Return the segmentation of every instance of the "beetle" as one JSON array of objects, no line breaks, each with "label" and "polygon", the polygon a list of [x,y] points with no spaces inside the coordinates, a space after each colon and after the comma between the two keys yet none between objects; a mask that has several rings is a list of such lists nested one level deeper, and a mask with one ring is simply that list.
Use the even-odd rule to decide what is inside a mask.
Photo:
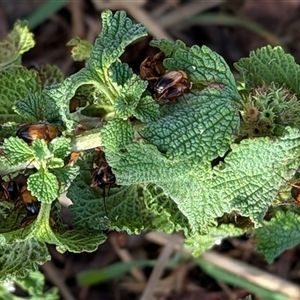
[{"label": "beetle", "polygon": [[177,98],[185,93],[189,93],[191,90],[191,83],[189,82],[187,74],[184,71],[180,70],[176,71],[174,70],[172,71],[168,71],[157,80],[154,86],[154,90],[156,95],[157,100],[166,99],[171,101],[177,99]]},{"label": "beetle", "polygon": [[43,139],[48,143],[49,143],[55,138],[61,135],[61,132],[55,127],[49,124],[37,123],[39,124],[27,124],[21,125],[16,133],[16,136],[22,139],[29,144],[31,144],[33,140],[39,139]]},{"label": "beetle", "polygon": [[1,181],[0,184],[0,197],[3,198],[8,201],[15,201],[18,199],[19,195],[19,187],[16,181],[12,180],[8,182],[4,181]]},{"label": "beetle", "polygon": [[39,213],[40,207],[40,203],[35,196],[33,196],[31,192],[27,189],[27,184],[26,184],[21,188],[20,193],[20,200],[24,206],[28,214],[29,213],[31,215],[36,215]]},{"label": "beetle", "polygon": [[92,180],[90,186],[90,187],[95,188],[101,188],[103,191],[103,198],[105,210],[105,211],[107,215],[107,210],[105,198],[106,196],[106,187],[108,187],[108,195],[111,186],[116,184],[116,178],[112,171],[111,167],[108,164],[105,159],[104,152],[100,149],[102,148],[97,148],[95,149],[98,153],[97,166],[94,170],[92,174]]},{"label": "beetle", "polygon": [[164,53],[163,52],[159,52],[152,56],[149,56],[143,60],[143,61],[140,66],[140,77],[145,80],[150,81],[155,81],[161,76],[165,73],[166,69],[163,65],[163,61],[165,57]]},{"label": "beetle", "polygon": [[92,176],[92,180],[91,187],[95,187],[104,188],[107,186],[108,186],[112,185],[116,183],[116,178],[112,171],[110,166],[106,163],[108,162],[102,162],[100,166],[95,169]]}]

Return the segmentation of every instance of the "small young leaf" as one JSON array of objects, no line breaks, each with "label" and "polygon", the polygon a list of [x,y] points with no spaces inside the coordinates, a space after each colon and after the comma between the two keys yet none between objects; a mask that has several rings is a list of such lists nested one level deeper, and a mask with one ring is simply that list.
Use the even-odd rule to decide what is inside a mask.
[{"label": "small young leaf", "polygon": [[294,212],[290,211],[284,212],[279,210],[274,217],[269,221],[264,221],[263,227],[256,229],[256,237],[258,244],[258,252],[262,253],[265,257],[268,263],[272,263],[275,258],[281,253],[285,250],[294,247],[300,243],[300,216]]},{"label": "small young leaf", "polygon": [[174,42],[171,41],[166,39],[162,39],[154,38],[150,43],[151,46],[159,48],[167,57],[172,56],[172,55],[175,51],[179,49],[186,50],[187,48],[187,47],[183,41],[177,40]]},{"label": "small young leaf", "polygon": [[55,175],[45,170],[41,169],[39,171],[29,176],[28,181],[27,179],[28,190],[31,191],[32,195],[36,197],[40,201],[44,203],[50,203],[55,200],[58,196],[59,183]]},{"label": "small young leaf", "polygon": [[1,150],[2,150],[4,155],[0,155],[0,161],[4,164],[10,165],[12,166],[17,165],[28,162],[34,158],[34,152],[32,148],[28,146],[26,142],[19,138],[13,137],[9,137],[11,138],[5,139],[5,140]]},{"label": "small young leaf", "polygon": [[249,57],[240,59],[234,66],[241,74],[248,90],[261,86],[264,84],[270,84],[274,82],[288,87],[300,97],[299,85],[300,71],[299,65],[295,63],[295,59],[289,54],[284,52],[284,51],[280,46],[274,47],[269,45],[253,51],[251,51]]},{"label": "small young leaf", "polygon": [[17,21],[13,29],[9,34],[4,41],[0,42],[0,70],[2,70],[13,64],[20,64],[20,58],[22,54],[26,52],[33,47],[35,43],[33,39],[33,34],[29,32],[28,22],[24,21]]},{"label": "small young leaf", "polygon": [[35,159],[37,163],[39,165],[38,169],[46,166],[48,161],[53,157],[53,155],[49,149],[45,140],[41,139],[37,139],[32,142],[32,148],[34,152]]},{"label": "small young leaf", "polygon": [[69,46],[73,46],[72,50],[71,51],[72,57],[74,60],[75,61],[84,61],[88,59],[93,48],[93,45],[90,43],[77,37],[76,37],[72,39],[66,44]]},{"label": "small young leaf", "polygon": [[[138,104],[143,93],[147,87],[147,82],[140,79],[139,76],[135,75],[131,69],[129,68],[127,64],[123,64],[119,62],[115,62],[110,69],[110,76],[112,79],[115,89],[118,93],[115,103],[115,110],[118,117],[125,119],[135,114],[135,110]],[[144,108],[147,109],[147,107]]]},{"label": "small young leaf", "polygon": [[80,170],[80,168],[76,166],[72,167],[57,168],[52,170],[52,173],[55,174],[56,177],[59,183],[59,190],[58,194],[60,195],[65,192],[66,192],[69,187],[73,181],[78,175]]},{"label": "small young leaf", "polygon": [[53,140],[52,140],[49,146],[49,149],[55,157],[62,159],[66,158],[71,152],[71,139],[69,138],[63,137],[59,137]]}]

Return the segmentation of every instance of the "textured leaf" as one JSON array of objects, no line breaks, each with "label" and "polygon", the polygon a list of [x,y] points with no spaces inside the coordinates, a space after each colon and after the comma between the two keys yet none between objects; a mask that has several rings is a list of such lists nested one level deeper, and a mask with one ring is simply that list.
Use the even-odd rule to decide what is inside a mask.
[{"label": "textured leaf", "polygon": [[11,137],[7,139],[5,139],[5,140],[1,150],[2,150],[4,155],[0,155],[0,160],[3,164],[12,166],[17,165],[28,162],[28,161],[33,159],[34,157],[34,153],[33,149],[28,146],[26,142],[19,138]]},{"label": "textured leaf", "polygon": [[23,278],[28,275],[29,272],[38,269],[38,263],[40,264],[45,262],[51,259],[46,246],[45,243],[39,241],[34,238],[21,241],[16,241],[12,244],[1,245],[0,268],[0,281],[11,279],[18,277]]},{"label": "textured leaf", "polygon": [[153,40],[149,42],[151,46],[159,48],[165,55],[169,57],[170,56],[178,49],[180,49],[180,48],[184,50],[188,48],[187,47],[183,41],[177,40],[174,42],[170,40],[165,39],[153,38]]},{"label": "textured leaf", "polygon": [[188,220],[192,231],[206,230],[206,228],[215,222],[214,219],[223,215],[223,213],[229,211],[229,202],[220,195],[218,190],[214,188],[215,183],[213,178],[207,167],[196,164],[188,160],[173,160],[165,158],[153,145],[131,144],[126,147],[126,151],[114,154],[106,153],[106,157],[117,179],[118,184],[125,185],[147,183],[153,183],[162,188],[163,192],[177,204],[178,208]]},{"label": "textured leaf", "polygon": [[223,239],[236,236],[241,236],[244,232],[244,230],[236,227],[232,224],[223,224],[216,228],[210,228],[208,232],[204,235],[196,233],[197,234],[192,235],[185,239],[185,245],[192,250],[192,256],[198,257],[204,253],[208,249],[212,247],[216,244],[220,244]]},{"label": "textured leaf", "polygon": [[256,229],[256,237],[258,244],[258,252],[262,253],[265,257],[268,262],[272,263],[275,258],[285,250],[294,247],[300,243],[300,217],[297,213],[290,211],[285,212],[281,211],[278,211],[275,216],[269,221],[264,221],[263,227]]},{"label": "textured leaf", "polygon": [[132,126],[128,120],[125,121],[120,119],[116,119],[109,121],[104,127],[101,132],[102,141],[102,145],[104,146],[105,151],[117,151],[117,150],[122,148],[126,145],[132,142],[134,134]]},{"label": "textured leaf", "polygon": [[70,210],[76,215],[73,223],[76,228],[99,230],[103,230],[108,228],[122,231],[126,231],[131,234],[136,233],[140,233],[143,228],[142,211],[143,207],[138,195],[138,186],[122,187],[113,187],[105,189],[97,189],[89,187],[91,180],[91,174],[87,173],[85,175],[86,179],[78,178],[74,181],[69,190],[67,196],[71,199],[74,204],[70,206]]},{"label": "textured leaf", "polygon": [[[188,236],[190,227],[187,219],[181,212],[174,201],[166,196],[161,189],[153,185],[148,185],[143,188],[143,196],[146,207],[149,211],[149,224],[147,224],[147,228],[165,232],[170,234],[174,232],[184,231]],[[147,219],[147,216],[144,218]]]},{"label": "textured leaf", "polygon": [[215,52],[210,49],[206,46],[198,47],[200,46],[195,45],[189,48],[184,45],[181,41],[177,41],[172,44],[168,41],[155,39],[151,44],[166,52],[164,53],[169,57],[164,60],[164,64],[168,70],[182,70],[187,72],[189,80],[197,84],[201,84],[204,86],[213,86],[223,92],[227,89],[227,94],[232,100],[239,98],[234,77],[229,67],[223,58]]},{"label": "textured leaf", "polygon": [[160,116],[160,112],[158,103],[154,101],[152,97],[150,96],[146,96],[141,98],[138,104],[133,113],[133,116],[145,123],[157,120]]},{"label": "textured leaf", "polygon": [[39,299],[49,299],[58,300],[59,298],[58,292],[58,288],[55,287],[51,289],[44,293],[45,278],[43,274],[38,271],[34,271],[36,272],[30,272],[24,279],[20,279],[16,280],[16,282],[23,290],[27,291],[31,298],[36,300]]},{"label": "textured leaf", "polygon": [[8,66],[12,64],[20,63],[20,58],[22,54],[26,52],[34,46],[33,34],[29,32],[28,23],[25,21],[17,21],[13,29],[6,38],[5,40],[0,43],[0,70],[2,70]]},{"label": "textured leaf", "polygon": [[103,233],[95,232],[88,234],[84,231],[80,230],[70,230],[56,237],[60,242],[56,248],[59,252],[63,253],[63,252],[67,251],[75,253],[88,252],[92,252],[96,251],[99,245],[105,242],[106,237]]},{"label": "textured leaf", "polygon": [[48,148],[46,141],[42,139],[37,139],[32,142],[32,148],[34,152],[35,159],[36,161],[39,165],[37,168],[45,167],[47,163],[53,156],[49,149]]},{"label": "textured leaf", "polygon": [[62,83],[64,79],[64,75],[62,71],[58,68],[58,66],[47,64],[40,65],[38,73],[43,83],[43,87],[53,85],[58,83]]},{"label": "textured leaf", "polygon": [[126,15],[125,11],[119,11],[114,14],[110,11],[105,11],[101,14],[102,20],[102,30],[95,42],[94,48],[87,63],[87,68],[90,69],[97,73],[101,81],[103,81],[102,75],[103,77],[110,66],[116,61],[117,61],[128,45],[135,40],[147,34],[147,30],[145,26],[141,24],[132,22]]},{"label": "textured leaf", "polygon": [[69,187],[73,181],[78,175],[80,171],[80,168],[76,166],[72,167],[57,168],[51,171],[55,174],[55,175],[59,183],[59,190],[58,194],[60,195],[65,192],[66,192]]},{"label": "textured leaf", "polygon": [[115,109],[117,116],[124,119],[129,117],[135,114],[135,110],[138,104],[143,93],[146,89],[148,84],[146,81],[142,81],[138,76],[134,74],[127,64],[123,64],[119,62],[115,62],[110,69],[112,81],[116,91],[118,91],[118,95],[115,101]]},{"label": "textured leaf", "polygon": [[28,186],[28,190],[30,190],[33,196],[37,197],[38,200],[45,203],[50,203],[55,200],[58,196],[59,183],[55,175],[45,170],[42,169],[37,172],[29,176],[28,180],[27,181]]},{"label": "textured leaf", "polygon": [[295,63],[295,59],[289,54],[284,52],[284,51],[280,46],[274,47],[269,45],[267,46],[250,52],[249,57],[240,59],[234,66],[241,74],[248,90],[256,87],[261,86],[264,84],[270,84],[273,82],[281,84],[279,85],[284,85],[292,89],[293,92],[300,96],[299,86],[300,70],[299,65]]},{"label": "textured leaf", "polygon": [[77,37],[76,37],[72,39],[66,44],[69,46],[73,46],[72,50],[71,51],[72,57],[74,60],[75,61],[84,61],[88,59],[93,48],[93,45],[87,41],[81,39]]},{"label": "textured leaf", "polygon": [[58,158],[63,159],[67,157],[71,152],[71,139],[69,138],[63,137],[59,137],[53,140],[52,140],[49,146],[49,148],[53,155]]},{"label": "textured leaf", "polygon": [[[26,113],[29,117],[27,106],[28,108],[28,104],[24,103],[24,99],[28,99],[29,95],[33,93],[41,93],[41,82],[37,74],[26,69],[21,67],[18,68],[14,68],[3,71],[0,74],[1,105],[0,110],[0,119],[1,123],[10,121],[14,121],[14,116],[16,113],[14,110],[15,103],[17,106],[17,113],[21,114]],[[20,105],[17,104],[20,102]]]},{"label": "textured leaf", "polygon": [[236,133],[239,123],[239,118],[229,99],[221,94],[206,90],[196,95],[191,94],[174,103],[169,104],[162,118],[148,124],[142,133],[146,140],[158,146],[160,150],[170,157],[179,156],[186,158],[191,158],[200,161],[210,161],[219,156],[223,156],[228,149],[230,142],[232,142],[234,134]]},{"label": "textured leaf", "polygon": [[45,119],[46,106],[45,105],[41,92],[33,92],[27,96],[17,101],[14,108],[17,113],[19,114],[27,117],[27,120],[32,120],[32,123]]},{"label": "textured leaf", "polygon": [[217,170],[217,176],[215,179],[216,189],[220,191],[223,198],[231,202],[232,210],[238,211],[241,215],[250,217],[252,221],[258,225],[263,219],[268,209],[278,192],[284,180],[281,176],[285,178],[290,179],[297,168],[300,154],[300,135],[298,130],[289,130],[284,137],[274,140],[267,138],[261,138],[244,140],[238,145],[232,145],[232,152],[226,157],[224,166]]}]

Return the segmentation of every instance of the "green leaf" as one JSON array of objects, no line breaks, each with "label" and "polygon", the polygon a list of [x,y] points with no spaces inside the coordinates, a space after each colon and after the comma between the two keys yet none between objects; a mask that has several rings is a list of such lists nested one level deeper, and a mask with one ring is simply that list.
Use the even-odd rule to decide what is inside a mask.
[{"label": "green leaf", "polygon": [[80,171],[80,168],[77,166],[73,166],[75,167],[71,167],[57,168],[51,171],[54,173],[59,183],[59,190],[58,194],[60,195],[65,192],[66,192],[69,187],[73,181],[78,175]]},{"label": "green leaf", "polygon": [[260,138],[243,140],[240,144],[231,146],[232,150],[226,158],[225,163],[220,168],[216,168],[215,188],[219,191],[223,198],[231,202],[232,210],[236,210],[243,216],[249,216],[256,226],[261,223],[269,207],[272,203],[280,188],[283,182],[282,176],[285,178],[290,179],[297,168],[300,155],[300,134],[298,130],[293,129],[289,129],[284,136],[276,140],[272,140],[268,138]]},{"label": "green leaf", "polygon": [[[69,131],[72,131],[75,124],[74,120],[70,119],[69,104],[70,100],[75,94],[78,87],[85,83],[81,81],[85,78],[79,77],[83,74],[82,70],[74,75],[66,79],[63,83],[49,86],[45,87],[42,95],[44,103],[46,103],[46,108],[47,108],[44,112],[45,119],[50,123],[57,123],[64,127]],[[90,81],[86,83],[91,83]]]},{"label": "green leaf", "polygon": [[97,230],[95,231],[103,230],[108,228],[120,231],[126,231],[131,234],[138,234],[144,229],[143,220],[143,206],[140,200],[137,185],[130,186],[105,188],[105,190],[92,188],[89,186],[91,181],[91,174],[85,171],[84,175],[85,179],[77,177],[68,191],[67,196],[72,200],[73,204],[69,208],[75,215],[73,225],[77,228]]},{"label": "green leaf", "polygon": [[48,64],[44,64],[40,66],[39,69],[38,73],[43,83],[44,88],[46,86],[54,85],[58,83],[62,83],[64,79],[64,75],[62,71],[60,70],[58,66]]},{"label": "green leaf", "polygon": [[295,63],[294,57],[289,54],[285,53],[283,49],[279,46],[275,47],[269,45],[253,51],[251,51],[249,57],[240,59],[237,63],[234,64],[235,68],[240,72],[247,89],[249,90],[264,84],[270,84],[274,82],[288,87],[300,97],[299,85],[300,69],[299,65]]},{"label": "green leaf", "polygon": [[25,278],[21,279],[17,279],[16,282],[23,290],[27,291],[31,298],[36,300],[41,299],[48,299],[57,300],[59,299],[58,290],[56,287],[52,288],[46,292],[43,291],[45,283],[45,279],[44,275],[40,272],[38,271],[34,271],[36,272],[30,272]]},{"label": "green leaf", "polygon": [[183,41],[177,40],[174,42],[170,41],[172,40],[154,38],[149,44],[154,47],[156,47],[160,49],[165,55],[169,57],[170,56],[177,50],[180,49],[184,50],[188,48],[187,47]]},{"label": "green leaf", "polygon": [[133,116],[145,123],[157,120],[160,116],[160,112],[158,102],[154,101],[152,97],[148,95],[149,96],[142,97],[140,100],[133,113]]},{"label": "green leaf", "polygon": [[236,227],[232,224],[223,224],[216,228],[210,228],[206,234],[201,234],[197,233],[193,235],[187,237],[184,244],[191,249],[193,256],[198,257],[204,253],[208,249],[213,247],[216,244],[220,244],[223,239],[236,236],[241,236],[244,232],[244,230]]},{"label": "green leaf", "polygon": [[196,165],[193,161],[176,159],[167,159],[153,145],[131,144],[125,147],[126,151],[119,153],[110,153],[106,152],[106,158],[114,173],[117,179],[117,183],[121,185],[125,185],[147,183],[153,183],[160,187],[164,193],[174,201],[181,212],[188,220],[192,232],[196,232],[200,230],[205,231],[210,225],[215,223],[215,218],[222,216],[225,212],[229,212],[229,202],[220,195],[219,191],[215,187],[215,182],[207,166],[203,165]]},{"label": "green leaf", "polygon": [[13,29],[6,38],[5,40],[0,43],[0,70],[2,70],[13,64],[20,64],[20,58],[22,54],[26,52],[33,47],[35,43],[33,39],[33,34],[29,32],[28,22],[24,21],[17,21]]},{"label": "green leaf", "polygon": [[0,156],[0,161],[5,165],[9,165],[13,166],[28,162],[34,158],[34,152],[32,148],[28,146],[26,142],[19,138],[13,137],[9,137],[11,138],[5,139],[5,140],[1,150],[3,151],[3,155]]},{"label": "green leaf", "polygon": [[71,51],[72,57],[74,61],[84,61],[88,59],[93,48],[93,45],[87,41],[81,39],[77,37],[76,37],[72,39],[66,44],[69,46],[73,46],[72,50]]},{"label": "green leaf", "polygon": [[50,203],[54,201],[58,196],[59,183],[55,175],[51,173],[46,170],[40,169],[39,171],[29,176],[28,180],[27,181],[28,186],[28,190],[31,191],[32,195],[36,197],[40,201],[46,203]]},{"label": "green leaf", "polygon": [[[28,120],[35,120],[36,115],[32,115],[30,109],[28,109],[29,104],[26,103],[25,99],[28,99],[29,95],[41,92],[41,82],[36,72],[33,72],[22,67],[17,67],[19,68],[14,68],[3,71],[0,74],[1,105],[0,110],[0,119],[1,123],[16,120],[16,112],[20,114],[24,120],[27,115],[31,118]],[[13,107],[16,105],[16,108]]]},{"label": "green leaf", "polygon": [[12,281],[7,281],[5,282],[1,282],[0,285],[0,299],[11,300],[22,300],[19,298],[11,293],[15,291],[15,287]]},{"label": "green leaf", "polygon": [[35,160],[38,165],[37,167],[38,169],[43,168],[47,165],[47,163],[53,156],[53,155],[48,148],[46,141],[42,139],[37,139],[32,142],[32,148],[34,152]]},{"label": "green leaf", "polygon": [[154,185],[148,185],[143,187],[143,196],[146,208],[149,210],[149,224],[147,224],[147,228],[156,230],[157,231],[161,231],[172,234],[174,232],[184,231],[185,235],[189,234],[190,227],[187,219],[178,208],[175,202],[170,198],[165,195],[161,189]]},{"label": "green leaf", "polygon": [[99,77],[99,78],[103,83],[103,76],[107,76],[107,69],[115,62],[116,62],[129,44],[139,38],[147,34],[147,30],[145,26],[141,24],[132,22],[126,15],[125,11],[119,11],[114,14],[110,11],[105,11],[101,14],[102,20],[102,30],[95,42],[94,48],[87,63],[87,68],[93,70]]},{"label": "green leaf", "polygon": [[86,231],[73,229],[75,230],[70,230],[62,234],[57,236],[57,238],[61,243],[56,247],[57,251],[62,253],[66,251],[75,253],[88,252],[92,252],[96,251],[99,245],[105,242],[106,236],[102,233],[96,232],[92,232],[88,234]]},{"label": "green leaf", "polygon": [[0,263],[0,280],[2,281],[12,279],[16,277],[23,278],[28,275],[30,271],[36,271],[38,268],[38,263],[40,264],[45,262],[51,259],[46,246],[44,242],[41,242],[34,238],[21,241],[16,240],[11,244],[0,245],[1,250]]},{"label": "green leaf", "polygon": [[38,120],[42,120],[45,119],[45,113],[46,109],[45,104],[43,100],[41,92],[33,92],[27,96],[17,101],[14,108],[17,113],[21,115],[25,116],[34,123],[38,121]]},{"label": "green leaf", "polygon": [[210,49],[206,46],[198,47],[200,46],[195,45],[189,48],[185,46],[182,42],[176,41],[173,45],[173,49],[171,49],[172,46],[169,41],[156,39],[153,43],[163,51],[167,49],[166,55],[172,57],[168,57],[164,60],[164,64],[168,70],[182,70],[186,72],[190,81],[196,84],[200,84],[206,87],[210,86],[217,89],[221,92],[227,91],[225,94],[232,100],[239,98],[238,92],[237,91],[235,79],[229,67],[223,58],[215,52]]},{"label": "green leaf", "polygon": [[115,86],[115,90],[119,93],[117,97],[114,104],[116,113],[119,118],[125,119],[135,114],[135,110],[138,104],[143,93],[146,89],[148,84],[146,81],[142,81],[139,76],[135,75],[131,69],[129,68],[127,64],[123,64],[119,62],[115,62],[110,69],[110,76],[112,80],[112,84]]},{"label": "green leaf", "polygon": [[216,157],[224,155],[233,139],[239,125],[239,118],[229,99],[221,93],[217,93],[208,89],[196,95],[190,94],[169,105],[163,115],[159,120],[148,123],[142,133],[146,140],[158,146],[161,152],[165,152],[168,157],[178,157],[191,158],[200,161],[210,161]]},{"label": "green leaf", "polygon": [[101,131],[102,144],[106,152],[107,151],[116,151],[123,148],[126,145],[132,142],[134,135],[133,129],[131,123],[127,120],[115,119],[110,121],[105,125]]},{"label": "green leaf", "polygon": [[71,147],[72,147],[70,138],[63,137],[59,137],[53,140],[52,140],[49,146],[49,149],[55,157],[62,159],[66,158],[71,152]]},{"label": "green leaf", "polygon": [[299,214],[292,211],[282,212],[284,211],[277,211],[276,215],[269,221],[264,221],[263,227],[256,229],[256,239],[258,243],[258,252],[264,255],[268,263],[272,263],[275,258],[279,255],[285,250],[294,247],[300,243],[300,218]]}]

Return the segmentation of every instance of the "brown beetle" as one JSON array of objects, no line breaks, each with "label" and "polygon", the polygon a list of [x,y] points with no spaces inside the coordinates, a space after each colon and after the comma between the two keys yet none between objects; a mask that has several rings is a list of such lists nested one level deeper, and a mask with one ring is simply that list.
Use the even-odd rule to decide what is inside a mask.
[{"label": "brown beetle", "polygon": [[20,206],[19,207],[23,205],[28,213],[31,215],[36,215],[39,213],[40,207],[40,203],[35,196],[33,196],[31,192],[27,189],[27,185],[26,184],[21,188],[20,193],[20,198],[16,206]]},{"label": "brown beetle", "polygon": [[157,100],[166,99],[171,101],[177,99],[177,98],[185,93],[189,93],[191,90],[191,83],[189,82],[187,74],[183,71],[181,70],[177,70],[179,71],[170,71],[161,76],[156,82],[154,86],[154,88]]},{"label": "brown beetle", "polygon": [[90,186],[94,188],[105,188],[106,186],[110,186],[116,183],[116,178],[112,171],[110,166],[106,163],[108,162],[102,162],[100,166],[95,169],[92,176],[92,182]]},{"label": "brown beetle", "polygon": [[112,171],[111,167],[108,164],[105,159],[104,152],[99,148],[95,148],[98,153],[98,158],[97,165],[98,165],[94,170],[92,176],[92,180],[90,186],[90,187],[95,188],[101,188],[103,191],[103,196],[104,206],[106,214],[107,214],[107,210],[105,198],[106,196],[106,187],[108,187],[108,195],[111,186],[116,184],[116,178]]},{"label": "brown beetle", "polygon": [[145,80],[150,81],[155,81],[161,76],[165,73],[166,69],[163,65],[163,61],[165,57],[164,53],[163,52],[159,52],[154,55],[148,57],[141,63],[140,68],[140,77]]},{"label": "brown beetle", "polygon": [[19,187],[16,181],[13,180],[8,182],[4,181],[1,181],[0,186],[0,198],[9,201],[15,201],[18,199],[19,195]]},{"label": "brown beetle", "polygon": [[16,134],[16,136],[22,139],[29,144],[31,144],[33,140],[39,139],[43,139],[48,143],[49,143],[55,138],[61,135],[61,133],[57,128],[53,126],[48,124],[44,124],[40,123],[41,124],[26,124],[21,126],[18,130]]}]

